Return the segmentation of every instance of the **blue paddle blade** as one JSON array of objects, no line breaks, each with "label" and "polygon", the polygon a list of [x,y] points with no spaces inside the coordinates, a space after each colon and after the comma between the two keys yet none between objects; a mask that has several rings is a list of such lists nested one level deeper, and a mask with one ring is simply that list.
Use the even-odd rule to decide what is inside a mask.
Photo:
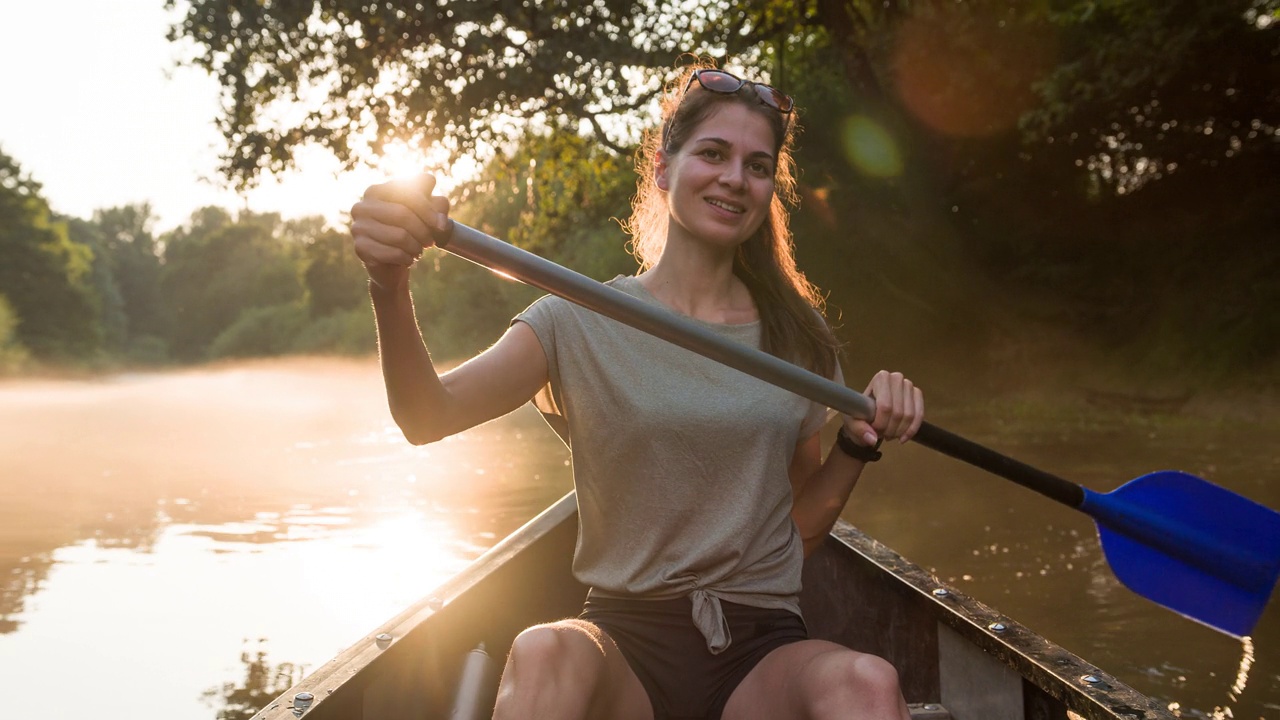
[{"label": "blue paddle blade", "polygon": [[1103,552],[1117,578],[1134,592],[1190,618],[1237,637],[1248,636],[1260,618],[1280,574],[1280,513],[1190,474],[1164,470],[1139,477],[1105,495],[1085,489],[1085,500],[1078,508],[1096,519]]}]

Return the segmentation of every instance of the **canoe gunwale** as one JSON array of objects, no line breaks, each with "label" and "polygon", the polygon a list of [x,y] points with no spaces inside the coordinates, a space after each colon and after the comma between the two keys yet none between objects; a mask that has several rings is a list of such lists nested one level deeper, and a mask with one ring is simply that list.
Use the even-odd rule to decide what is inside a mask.
[{"label": "canoe gunwale", "polygon": [[[939,622],[957,633],[966,641],[1002,663],[1024,678],[1024,682],[1038,688],[1073,712],[1089,720],[1130,720],[1136,718],[1156,720],[1173,720],[1174,716],[1154,699],[1135,690],[1105,671],[1087,662],[1005,615],[958,591],[847,522],[839,520],[827,540],[827,547],[838,545],[840,550],[855,553],[909,590]],[[991,627],[997,623],[1005,627],[1000,632]],[[1096,683],[1085,682],[1086,675],[1097,679]]]}]

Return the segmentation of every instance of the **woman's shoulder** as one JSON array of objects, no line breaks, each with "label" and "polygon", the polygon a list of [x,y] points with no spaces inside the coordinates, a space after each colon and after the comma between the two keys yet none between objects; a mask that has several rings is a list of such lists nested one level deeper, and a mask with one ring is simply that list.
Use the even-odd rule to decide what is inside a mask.
[{"label": "woman's shoulder", "polygon": [[[594,316],[594,313],[573,302],[554,295],[548,294],[540,297],[515,317],[519,319],[546,317],[556,319],[578,317],[584,314]],[[634,276],[619,275],[603,284],[634,296],[640,295],[637,290],[640,286]]]},{"label": "woman's shoulder", "polygon": [[620,274],[610,280],[603,282],[604,285],[620,290],[629,294],[636,294],[638,290],[643,287],[635,275],[622,275]]}]

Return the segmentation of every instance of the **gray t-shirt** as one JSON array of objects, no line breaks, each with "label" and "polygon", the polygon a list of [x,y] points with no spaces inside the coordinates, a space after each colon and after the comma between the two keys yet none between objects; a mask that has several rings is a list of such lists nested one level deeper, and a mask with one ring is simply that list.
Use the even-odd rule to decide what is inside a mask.
[{"label": "gray t-shirt", "polygon": [[[792,498],[788,472],[797,443],[822,429],[828,411],[820,405],[563,300],[550,296],[539,299],[514,320],[528,323],[540,340],[548,361],[550,381],[534,402],[570,445],[579,513],[579,532],[573,567],[576,577],[602,596],[661,598],[691,596],[694,619],[713,653],[722,651],[731,641],[718,600],[799,613],[803,543],[791,518]],[[719,334],[750,347],[760,347],[760,322],[735,325],[701,323]],[[608,285],[665,309],[634,277],[619,276]]]}]

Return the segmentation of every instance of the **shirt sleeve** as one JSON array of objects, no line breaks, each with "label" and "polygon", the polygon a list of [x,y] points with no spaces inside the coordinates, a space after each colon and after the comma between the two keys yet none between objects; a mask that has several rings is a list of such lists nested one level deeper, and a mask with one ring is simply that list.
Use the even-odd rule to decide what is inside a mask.
[{"label": "shirt sleeve", "polygon": [[549,382],[534,397],[532,401],[547,422],[557,433],[565,443],[569,445],[569,437],[561,392],[562,385],[560,372],[556,330],[559,311],[557,305],[564,302],[552,296],[543,296],[513,318],[512,323],[523,322],[533,330],[543,349],[547,361]]}]

